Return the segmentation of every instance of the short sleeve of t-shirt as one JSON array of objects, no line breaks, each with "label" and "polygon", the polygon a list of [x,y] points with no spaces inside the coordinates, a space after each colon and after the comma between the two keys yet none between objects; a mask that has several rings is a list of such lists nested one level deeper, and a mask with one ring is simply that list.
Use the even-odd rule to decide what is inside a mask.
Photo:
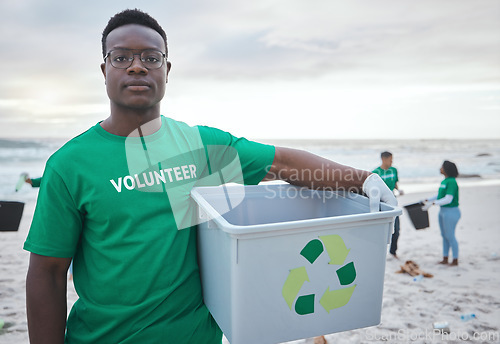
[{"label": "short sleeve of t-shirt", "polygon": [[31,177],[32,187],[40,187],[41,182],[42,178],[42,177],[38,178],[32,178]]},{"label": "short sleeve of t-shirt", "polygon": [[24,249],[37,254],[54,257],[67,258],[72,257],[78,242],[82,228],[83,215],[79,212],[65,183],[61,177],[55,170],[51,168],[49,160],[45,169],[44,176],[41,183],[40,191],[38,196],[36,209],[31,226],[38,229],[35,231],[30,231],[27,239],[24,245]]},{"label": "short sleeve of t-shirt", "polygon": [[233,149],[237,152],[243,174],[244,184],[249,185],[256,185],[266,176],[273,162],[275,153],[275,147],[271,145],[262,144],[242,138],[238,138],[225,131],[205,126],[198,126],[199,131],[205,148],[210,147],[223,147],[224,151],[216,153],[209,153],[206,155],[221,157],[225,159],[234,155],[228,150]]}]

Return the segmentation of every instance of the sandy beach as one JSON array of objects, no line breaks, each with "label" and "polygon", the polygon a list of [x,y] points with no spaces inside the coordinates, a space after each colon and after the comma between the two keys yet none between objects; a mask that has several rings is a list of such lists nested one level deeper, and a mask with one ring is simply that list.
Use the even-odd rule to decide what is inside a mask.
[{"label": "sandy beach", "polygon": [[[462,217],[458,224],[457,235],[460,247],[459,267],[452,267],[435,264],[442,258],[442,243],[437,219],[438,207],[430,208],[430,228],[418,231],[413,228],[406,212],[401,219],[401,232],[398,252],[399,260],[389,256],[387,260],[381,324],[374,327],[327,335],[328,343],[375,343],[379,342],[398,343],[461,343],[465,342],[482,343],[500,343],[500,185],[476,185],[472,183],[464,183],[460,190],[460,206]],[[28,343],[28,338],[25,305],[25,278],[28,265],[29,253],[21,249],[28,231],[35,207],[35,196],[27,201],[19,232],[0,232],[0,318],[6,323],[0,331],[0,344],[19,344]],[[430,273],[435,276],[416,282],[409,275],[395,273],[407,259],[417,263],[423,271]],[[430,195],[434,192],[420,193],[412,192],[398,198],[400,205],[413,203]],[[439,335],[433,332],[433,322],[448,322],[450,333],[446,335]],[[77,297],[73,285],[68,282],[68,310]],[[477,317],[469,321],[461,321],[460,315],[474,313]],[[312,344],[312,338],[291,342],[295,344]]]}]

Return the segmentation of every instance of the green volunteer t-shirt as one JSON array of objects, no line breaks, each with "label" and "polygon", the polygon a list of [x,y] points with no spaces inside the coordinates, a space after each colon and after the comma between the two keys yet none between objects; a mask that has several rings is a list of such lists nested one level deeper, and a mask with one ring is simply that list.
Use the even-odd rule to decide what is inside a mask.
[{"label": "green volunteer t-shirt", "polygon": [[395,188],[396,184],[399,180],[398,181],[398,176],[397,169],[393,167],[390,167],[386,170],[382,169],[381,167],[377,167],[376,169],[371,172],[378,174],[386,184],[391,191]]},{"label": "green volunteer t-shirt", "polygon": [[459,205],[459,190],[458,185],[455,178],[449,177],[447,177],[441,182],[440,187],[438,193],[438,198],[436,199],[442,199],[448,194],[453,196],[453,198],[452,202],[446,205],[441,206],[444,207],[458,207]]},{"label": "green volunteer t-shirt", "polygon": [[51,157],[47,162],[30,231],[23,248],[39,255],[58,257],[74,257],[74,284],[79,297],[69,314],[67,322],[66,343],[121,344],[153,343],[221,343],[222,334],[203,302],[197,257],[196,230],[190,199],[189,192],[193,186],[238,182],[248,184],[258,184],[266,174],[274,158],[275,148],[235,137],[224,131],[203,126],[191,127],[181,122],[163,117],[161,129],[145,137],[123,137],[110,134],[98,124],[66,144]]}]

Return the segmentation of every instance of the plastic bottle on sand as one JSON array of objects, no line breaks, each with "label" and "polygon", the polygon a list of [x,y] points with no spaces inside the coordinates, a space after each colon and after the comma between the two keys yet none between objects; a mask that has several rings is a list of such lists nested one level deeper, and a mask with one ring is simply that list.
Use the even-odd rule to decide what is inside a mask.
[{"label": "plastic bottle on sand", "polygon": [[469,313],[465,314],[462,314],[460,317],[461,321],[465,322],[476,318],[476,315],[473,313]]},{"label": "plastic bottle on sand", "polygon": [[441,321],[443,322],[434,322],[433,325],[434,330],[436,330],[441,333],[449,334],[450,332],[449,323],[445,321]]},{"label": "plastic bottle on sand", "polygon": [[418,282],[422,280],[424,277],[424,276],[420,274],[420,275],[415,276],[413,279],[414,282]]}]

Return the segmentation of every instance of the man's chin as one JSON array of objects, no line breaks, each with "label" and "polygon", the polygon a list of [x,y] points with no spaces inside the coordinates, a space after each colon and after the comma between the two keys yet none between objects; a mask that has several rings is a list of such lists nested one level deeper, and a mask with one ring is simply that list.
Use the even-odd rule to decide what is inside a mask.
[{"label": "man's chin", "polygon": [[125,109],[141,110],[145,111],[153,109],[160,104],[157,102],[145,101],[141,101],[137,100],[139,101],[128,102],[124,104],[120,104],[119,107]]}]

